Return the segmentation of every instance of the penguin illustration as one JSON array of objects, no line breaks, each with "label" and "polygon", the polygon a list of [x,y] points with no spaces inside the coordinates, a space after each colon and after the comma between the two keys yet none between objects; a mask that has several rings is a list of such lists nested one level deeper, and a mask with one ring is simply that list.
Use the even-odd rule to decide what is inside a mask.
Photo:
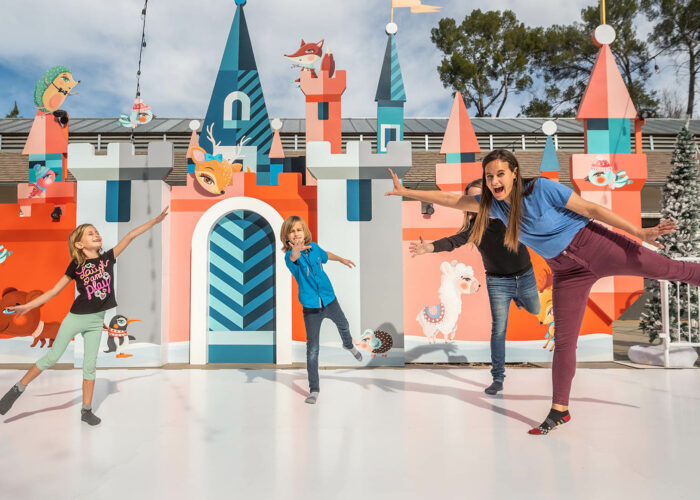
[{"label": "penguin illustration", "polygon": [[128,346],[130,340],[135,340],[135,337],[127,334],[127,328],[128,324],[142,320],[136,319],[129,319],[122,315],[115,315],[110,321],[108,325],[103,325],[103,330],[108,333],[108,338],[107,343],[108,349],[103,352],[107,353],[116,351],[116,358],[127,358],[133,355],[124,353],[124,351]]}]

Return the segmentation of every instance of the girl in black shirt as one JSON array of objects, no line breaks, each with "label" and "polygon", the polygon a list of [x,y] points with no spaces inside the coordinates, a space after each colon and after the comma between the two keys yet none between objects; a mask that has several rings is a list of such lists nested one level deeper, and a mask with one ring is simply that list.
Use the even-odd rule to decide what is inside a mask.
[{"label": "girl in black shirt", "polygon": [[68,314],[62,322],[52,347],[46,355],[33,365],[19,382],[10,388],[0,401],[0,414],[4,415],[8,411],[30,382],[60,359],[73,337],[79,334],[83,334],[84,344],[83,375],[83,402],[80,419],[90,425],[97,425],[102,420],[92,413],[92,398],[95,380],[96,360],[103,328],[104,317],[107,310],[116,307],[114,284],[114,264],[118,256],[131,242],[137,236],[145,232],[163,220],[167,216],[168,206],[159,216],[129,232],[114,248],[102,253],[102,239],[96,228],[90,224],[82,224],[71,232],[68,243],[71,260],[64,274],[52,289],[26,304],[19,304],[7,308],[5,313],[21,315],[34,308],[41,306],[59,293],[74,279],[79,293]]}]

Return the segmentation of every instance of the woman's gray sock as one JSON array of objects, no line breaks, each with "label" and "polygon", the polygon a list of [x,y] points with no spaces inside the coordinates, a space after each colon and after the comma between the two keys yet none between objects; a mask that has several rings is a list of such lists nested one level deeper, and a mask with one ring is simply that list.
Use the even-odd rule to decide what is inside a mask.
[{"label": "woman's gray sock", "polygon": [[19,391],[20,393],[24,392],[27,386],[22,384],[21,381],[18,381],[15,385]]}]

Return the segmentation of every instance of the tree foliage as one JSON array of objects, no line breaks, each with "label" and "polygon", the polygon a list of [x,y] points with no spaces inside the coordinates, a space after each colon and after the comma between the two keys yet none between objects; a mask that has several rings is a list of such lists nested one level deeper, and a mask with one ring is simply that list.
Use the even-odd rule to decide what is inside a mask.
[{"label": "tree foliage", "polygon": [[6,115],[5,114],[5,118],[16,118],[19,116],[19,112],[17,104],[17,103],[15,100],[13,109]]},{"label": "tree foliage", "polygon": [[445,87],[461,92],[468,106],[473,105],[476,109],[476,116],[499,116],[506,102],[512,93],[518,93],[530,88],[533,82],[528,70],[530,55],[533,50],[533,31],[517,20],[516,15],[511,11],[483,11],[476,9],[466,16],[459,26],[453,18],[444,18],[440,20],[438,26],[431,31],[431,40],[444,55],[438,70],[442,82]]},{"label": "tree foliage", "polygon": [[[543,95],[534,97],[521,111],[525,116],[574,116],[587,86],[599,49],[592,41],[592,33],[600,23],[599,5],[582,8],[581,21],[568,25],[554,25],[538,32],[532,63],[534,69],[544,80]],[[651,57],[646,43],[638,38],[634,21],[640,10],[639,2],[635,0],[619,0],[608,5],[606,22],[615,29],[616,39],[610,46],[632,100],[638,110],[643,109],[653,116],[659,104],[655,94],[647,86],[647,81],[651,74],[649,67]]]},{"label": "tree foliage", "polygon": [[641,5],[649,20],[655,23],[654,27],[649,37],[649,41],[655,45],[658,49],[681,57],[688,73],[688,83],[686,113],[688,117],[693,117],[694,108],[696,80],[700,69],[700,10],[700,0],[641,0]]}]

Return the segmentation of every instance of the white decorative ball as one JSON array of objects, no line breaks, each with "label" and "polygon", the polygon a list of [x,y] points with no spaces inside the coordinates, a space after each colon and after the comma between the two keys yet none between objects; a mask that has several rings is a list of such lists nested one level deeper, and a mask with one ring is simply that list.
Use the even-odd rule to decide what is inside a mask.
[{"label": "white decorative ball", "polygon": [[386,25],[386,33],[392,35],[397,33],[398,29],[398,27],[396,23],[391,22]]},{"label": "white decorative ball", "polygon": [[197,120],[191,120],[189,123],[189,127],[192,131],[196,131],[198,130],[200,126],[200,122]]},{"label": "white decorative ball", "polygon": [[612,43],[616,38],[616,34],[614,28],[609,25],[605,24],[603,25],[599,25],[595,30],[593,34],[593,38],[596,43],[600,45],[608,45]]},{"label": "white decorative ball", "polygon": [[271,120],[271,126],[273,130],[280,130],[282,126],[282,120],[278,118],[275,118]]},{"label": "white decorative ball", "polygon": [[555,122],[551,120],[547,120],[549,121],[545,121],[542,125],[542,130],[545,135],[550,136],[555,134],[557,130],[557,126]]}]

